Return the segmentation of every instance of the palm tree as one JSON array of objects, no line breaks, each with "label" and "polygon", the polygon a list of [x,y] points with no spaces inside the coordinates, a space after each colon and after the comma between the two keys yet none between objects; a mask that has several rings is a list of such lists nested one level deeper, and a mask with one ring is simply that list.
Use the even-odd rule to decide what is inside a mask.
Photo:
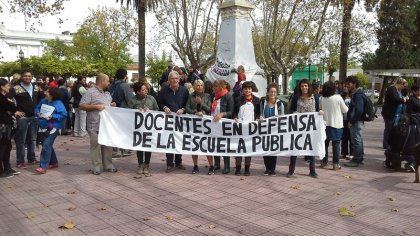
[{"label": "palm tree", "polygon": [[[138,37],[138,68],[139,78],[145,76],[145,30],[146,26],[145,17],[147,10],[155,10],[162,1],[163,0],[125,0],[127,7],[132,6],[137,11],[138,17],[139,36]],[[122,6],[124,4],[124,0],[116,0],[117,4],[120,1]]]},{"label": "palm tree", "polygon": [[[335,0],[335,5],[341,5],[343,8],[342,29],[340,51],[340,57],[339,80],[344,81],[346,77],[348,57],[348,52],[350,40],[350,31],[352,15],[352,11],[354,8],[356,1],[359,5],[360,0]],[[380,1],[378,0],[365,0],[365,8],[369,11]]]}]

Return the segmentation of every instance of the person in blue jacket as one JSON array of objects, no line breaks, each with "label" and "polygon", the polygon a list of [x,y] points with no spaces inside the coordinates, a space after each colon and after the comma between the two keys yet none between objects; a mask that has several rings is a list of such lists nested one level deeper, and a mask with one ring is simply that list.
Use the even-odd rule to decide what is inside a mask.
[{"label": "person in blue jacket", "polygon": [[[61,99],[61,94],[59,89],[49,87],[45,94],[45,98],[40,101],[35,110],[35,114],[38,116],[39,122],[39,131],[41,132],[43,139],[42,144],[42,148],[40,160],[40,167],[35,169],[35,171],[41,174],[45,174],[47,169],[58,168],[58,161],[53,146],[56,137],[59,131],[62,127],[63,121],[67,116],[68,114],[64,105]],[[41,108],[43,104],[48,105],[54,107],[53,114],[46,116],[41,113]]]}]

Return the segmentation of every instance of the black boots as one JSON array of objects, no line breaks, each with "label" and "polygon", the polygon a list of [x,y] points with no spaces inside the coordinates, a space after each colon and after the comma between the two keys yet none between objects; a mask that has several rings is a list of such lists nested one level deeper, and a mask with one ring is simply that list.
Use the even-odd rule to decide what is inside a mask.
[{"label": "black boots", "polygon": [[225,174],[229,174],[230,172],[230,157],[223,157],[224,161],[224,169],[222,173]]},{"label": "black boots", "polygon": [[245,170],[244,175],[246,176],[250,176],[250,165],[245,165]]},{"label": "black boots", "polygon": [[221,169],[220,168],[220,156],[214,156],[214,171]]}]

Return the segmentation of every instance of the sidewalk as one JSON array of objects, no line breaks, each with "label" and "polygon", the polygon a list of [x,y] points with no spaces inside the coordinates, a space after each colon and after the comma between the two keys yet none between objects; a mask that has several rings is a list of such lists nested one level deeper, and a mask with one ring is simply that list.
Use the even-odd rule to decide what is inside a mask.
[{"label": "sidewalk", "polygon": [[[60,165],[58,169],[49,170],[44,176],[34,173],[35,166],[30,166],[19,175],[12,178],[0,180],[0,235],[195,235],[381,235],[420,235],[420,184],[413,184],[414,173],[391,172],[382,167],[384,156],[381,148],[383,125],[382,117],[365,124],[365,165],[358,168],[344,168],[340,171],[333,171],[331,165],[326,169],[317,168],[319,179],[310,178],[307,164],[299,157],[296,172],[297,178],[285,178],[288,168],[289,158],[279,157],[277,167],[277,177],[263,176],[264,168],[262,158],[253,158],[250,177],[238,177],[232,174],[226,176],[218,172],[213,176],[208,176],[205,157],[199,157],[200,174],[191,175],[192,165],[191,156],[184,156],[183,160],[187,170],[177,170],[169,174],[165,173],[165,158],[163,154],[152,154],[152,177],[136,179],[137,160],[134,154],[113,162],[120,172],[114,173],[103,173],[97,177],[90,173],[89,148],[88,138],[58,137],[55,146]],[[341,217],[338,211],[342,206],[355,213],[355,217]],[[77,225],[72,229],[58,229],[69,220]],[[12,150],[12,163],[15,163],[15,151]]]}]

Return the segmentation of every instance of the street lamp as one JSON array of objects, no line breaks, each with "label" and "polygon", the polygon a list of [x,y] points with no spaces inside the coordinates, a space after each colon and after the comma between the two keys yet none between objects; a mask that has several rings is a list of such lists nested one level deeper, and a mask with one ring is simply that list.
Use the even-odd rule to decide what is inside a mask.
[{"label": "street lamp", "polygon": [[310,59],[308,60],[309,72],[309,82],[311,78],[311,68],[312,60]]},{"label": "street lamp", "polygon": [[23,70],[23,66],[24,52],[23,53],[22,49],[20,49],[19,54],[20,62],[21,66],[21,70]]}]

